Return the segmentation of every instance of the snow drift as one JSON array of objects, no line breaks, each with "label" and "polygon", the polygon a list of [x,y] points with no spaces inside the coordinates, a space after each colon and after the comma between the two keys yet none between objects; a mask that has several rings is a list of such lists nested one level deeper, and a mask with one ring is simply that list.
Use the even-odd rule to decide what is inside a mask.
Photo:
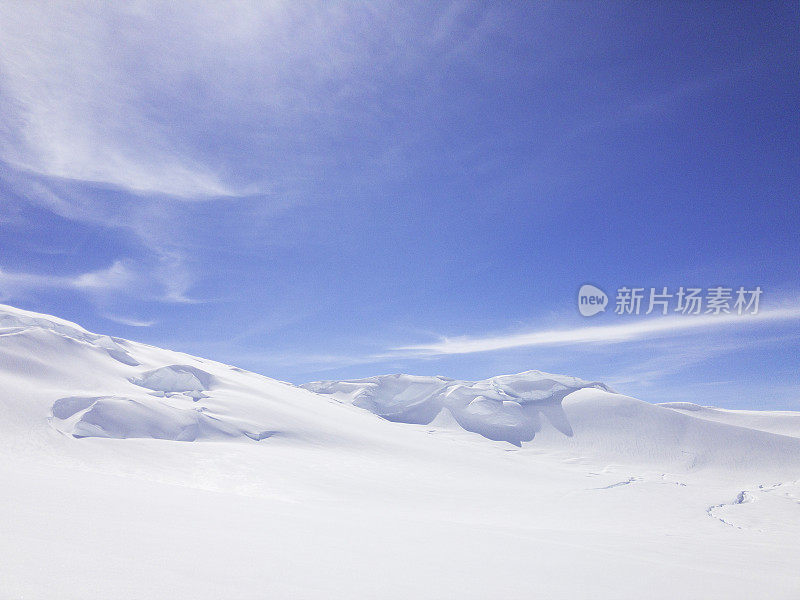
[{"label": "snow drift", "polygon": [[568,437],[573,433],[561,406],[562,399],[580,389],[589,388],[610,391],[604,384],[536,371],[529,371],[513,375],[499,376],[476,382],[459,381],[441,377],[423,377],[399,374],[380,376],[357,380],[312,382],[301,386],[317,393],[325,394],[368,410],[391,421],[420,424],[444,424],[452,422],[466,430],[477,433],[492,440],[506,441],[516,445],[533,440],[545,420]]},{"label": "snow drift", "polygon": [[224,364],[121,339],[94,334],[69,321],[0,305],[0,426],[9,438],[48,425],[54,430],[74,438],[146,438],[177,441],[239,441],[249,443],[279,436],[295,437],[309,443],[359,443],[372,435],[364,421],[375,421],[357,409],[347,410],[305,390]]},{"label": "snow drift", "polygon": [[796,472],[800,464],[800,430],[796,427],[797,413],[771,413],[763,411],[727,411],[720,409],[686,410],[684,405],[655,405],[616,393],[603,383],[529,370],[521,374],[500,376],[477,382],[458,381],[441,377],[423,377],[398,374],[343,381],[322,381],[305,384],[305,388],[366,409],[388,420],[413,424],[425,424],[444,429],[466,430],[491,439],[534,448],[567,452],[579,456],[632,464],[648,464],[671,470],[683,470],[711,467],[745,471],[752,468]]}]

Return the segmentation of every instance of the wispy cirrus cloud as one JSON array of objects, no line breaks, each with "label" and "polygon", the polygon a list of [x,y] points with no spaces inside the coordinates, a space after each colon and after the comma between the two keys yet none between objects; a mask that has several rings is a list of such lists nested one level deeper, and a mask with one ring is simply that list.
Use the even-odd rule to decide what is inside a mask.
[{"label": "wispy cirrus cloud", "polygon": [[24,290],[48,288],[61,289],[71,289],[86,292],[104,292],[129,288],[136,282],[138,276],[122,261],[116,261],[107,268],[71,276],[48,275],[0,270],[0,293],[7,295]]},{"label": "wispy cirrus cloud", "polygon": [[[398,100],[380,93],[381,87],[413,74],[427,58],[420,45],[436,52],[449,51],[470,41],[458,15],[469,10],[457,3],[428,10],[422,3],[414,11],[402,12],[378,2],[368,6],[320,5],[303,1],[166,3],[44,2],[8,2],[0,6],[0,159],[24,173],[113,186],[132,193],[194,200],[287,191],[306,182],[309,170],[336,167],[330,148],[346,130],[364,138],[398,112]],[[363,158],[373,160],[375,145]]]},{"label": "wispy cirrus cloud", "polygon": [[[124,295],[142,300],[176,303],[195,303],[199,301],[185,295],[185,282],[179,281],[154,282],[148,275],[139,271],[130,261],[116,260],[109,267],[72,275],[57,275],[5,270],[0,269],[0,297],[6,299],[20,296],[30,292],[49,289],[60,290],[71,290],[85,294],[93,298],[105,300],[114,295]],[[166,273],[163,279],[169,279]]]},{"label": "wispy cirrus cloud", "polygon": [[[566,329],[546,329],[504,336],[445,338],[433,343],[390,347],[386,351],[336,354],[271,352],[267,351],[243,352],[237,348],[231,348],[228,340],[219,341],[211,350],[224,352],[228,360],[245,362],[256,368],[283,366],[296,367],[304,376],[319,377],[329,371],[366,365],[380,365],[387,371],[417,372],[419,364],[483,352],[496,352],[507,359],[499,361],[505,365],[511,352],[520,351],[520,369],[531,368],[530,357],[542,358],[546,353],[531,354],[523,352],[528,349],[559,347],[558,357],[562,364],[584,363],[592,348],[607,345],[609,354],[617,358],[607,367],[603,367],[601,380],[623,387],[633,384],[646,387],[675,374],[717,357],[757,346],[765,346],[795,341],[800,334],[783,333],[767,330],[741,338],[737,336],[738,330],[792,321],[800,322],[800,306],[763,309],[756,315],[713,315],[654,318],[603,326],[589,326]],[[555,364],[550,369],[562,368]]]},{"label": "wispy cirrus cloud", "polygon": [[[329,196],[331,185],[327,178],[340,176],[342,163],[363,179],[396,168],[385,156],[393,156],[400,139],[415,129],[397,124],[420,68],[431,57],[466,44],[476,34],[462,22],[469,9],[460,3],[429,9],[423,2],[410,11],[397,11],[381,2],[359,7],[278,0],[271,2],[245,1],[234,4],[137,2],[128,4],[24,2],[0,4],[0,180],[13,190],[20,203],[31,203],[75,222],[102,226],[123,236],[132,231],[140,245],[140,253],[128,252],[139,275],[150,279],[149,286],[164,288],[160,297],[169,302],[191,302],[189,290],[203,274],[197,263],[195,207],[224,199],[221,212],[238,200],[251,201],[260,213],[243,212],[235,240],[219,240],[216,232],[206,230],[206,241],[246,245],[246,230],[260,247],[263,232],[253,233],[254,222],[264,226],[274,212]],[[6,287],[60,286],[73,287],[68,276],[54,279],[19,273],[6,276]]]},{"label": "wispy cirrus cloud", "polygon": [[100,316],[110,321],[131,327],[143,328],[144,327],[151,327],[158,322],[155,320],[145,320],[105,313]]},{"label": "wispy cirrus cloud", "polygon": [[[143,6],[114,7],[97,3],[88,4],[31,2],[6,4],[0,10],[0,38],[4,50],[0,56],[2,115],[4,126],[0,128],[0,158],[23,172],[72,180],[107,184],[138,193],[153,193],[185,198],[228,196],[236,193],[206,161],[194,154],[176,135],[168,120],[158,116],[154,102],[159,90],[178,85],[182,73],[166,60],[154,66],[153,54],[158,48],[142,37],[163,35],[163,27],[144,29],[142,36],[132,34],[132,28],[147,22],[148,12]],[[146,69],[156,66],[146,78]]]},{"label": "wispy cirrus cloud", "polygon": [[566,329],[548,329],[498,336],[445,338],[432,343],[410,345],[393,348],[393,352],[422,356],[429,355],[449,355],[496,351],[535,346],[564,346],[580,344],[613,344],[674,336],[709,329],[732,329],[773,322],[800,320],[800,306],[762,310],[756,315],[741,315],[731,314],[652,318],[610,325],[588,326]]}]

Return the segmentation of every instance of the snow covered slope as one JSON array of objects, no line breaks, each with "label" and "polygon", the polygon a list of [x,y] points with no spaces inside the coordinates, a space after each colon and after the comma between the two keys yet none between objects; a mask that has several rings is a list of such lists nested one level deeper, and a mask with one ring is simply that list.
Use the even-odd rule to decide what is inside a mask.
[{"label": "snow covered slope", "polygon": [[673,410],[676,405],[655,405],[615,393],[602,383],[529,370],[521,374],[500,376],[477,382],[460,381],[439,377],[388,375],[345,381],[323,381],[304,384],[305,388],[366,409],[392,421],[430,425],[444,429],[461,429],[520,446],[527,441],[530,448],[567,451],[575,455],[631,464],[650,464],[675,471],[708,467],[776,473],[795,472],[800,462],[800,440],[796,439],[798,413],[760,412],[753,411]]},{"label": "snow covered slope", "polygon": [[92,334],[73,323],[0,305],[0,380],[3,395],[1,407],[5,437],[52,428],[75,438],[95,437],[112,438],[151,438],[180,441],[237,440],[260,440],[275,436],[295,437],[310,443],[354,441],[369,437],[374,420],[354,409],[348,411],[299,388],[226,365],[129,341]]},{"label": "snow covered slope", "polygon": [[376,598],[620,598],[797,598],[800,587],[800,439],[794,436],[797,413],[763,413],[652,405],[614,392],[602,384],[533,371],[474,382],[398,374],[346,382],[320,382],[298,387],[213,361],[93,333],[65,320],[0,306],[0,598],[51,599]]},{"label": "snow covered slope", "polygon": [[685,402],[673,402],[658,405],[669,408],[696,418],[760,430],[762,431],[795,437],[800,437],[800,412],[786,411],[763,411],[722,409]]}]

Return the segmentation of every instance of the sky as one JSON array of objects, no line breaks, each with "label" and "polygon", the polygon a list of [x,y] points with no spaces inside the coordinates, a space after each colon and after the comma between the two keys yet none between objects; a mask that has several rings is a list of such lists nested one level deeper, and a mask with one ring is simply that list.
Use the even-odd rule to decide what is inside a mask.
[{"label": "sky", "polygon": [[[526,3],[426,2],[312,3],[297,1],[206,3],[3,2],[0,16],[0,302],[76,321],[89,330],[204,356],[295,383],[403,372],[474,380],[533,368],[603,381],[621,392],[654,402],[683,401],[737,408],[800,409],[800,110],[800,10],[797,3]],[[671,303],[667,315],[646,312],[650,290],[720,287],[762,291],[758,314],[683,314]],[[607,309],[588,318],[578,312],[578,288],[593,284],[609,296]],[[644,289],[642,314],[616,314],[616,298],[621,287]]]}]

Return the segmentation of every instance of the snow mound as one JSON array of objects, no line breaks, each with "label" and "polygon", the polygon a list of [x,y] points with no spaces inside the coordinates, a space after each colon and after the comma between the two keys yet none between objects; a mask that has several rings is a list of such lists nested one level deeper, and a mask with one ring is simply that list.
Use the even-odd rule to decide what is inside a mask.
[{"label": "snow mound", "polygon": [[529,371],[519,374],[499,376],[477,382],[459,381],[438,376],[427,377],[398,374],[380,376],[357,380],[312,382],[301,387],[368,410],[388,420],[416,424],[440,424],[454,421],[459,427],[497,441],[506,441],[516,445],[532,440],[544,422],[548,422],[564,435],[571,436],[573,432],[561,408],[561,400],[578,389],[591,388],[609,391],[608,387],[601,383],[536,371]]},{"label": "snow mound", "polygon": [[68,419],[79,412],[84,411],[92,406],[96,402],[102,397],[84,397],[76,396],[74,397],[68,397],[59,399],[53,404],[52,411],[53,416],[60,420],[64,420]]},{"label": "snow mound", "polygon": [[140,377],[131,378],[131,382],[139,386],[159,392],[172,393],[200,392],[211,389],[215,382],[213,375],[198,368],[187,365],[170,365],[145,372]]},{"label": "snow mound", "polygon": [[429,424],[441,410],[442,406],[438,399],[439,392],[458,382],[442,377],[429,377],[397,374],[372,377],[364,379],[347,381],[321,381],[304,384],[300,386],[313,392],[333,396],[337,401],[349,403],[369,411],[391,421],[404,423]]},{"label": "snow mound", "polygon": [[52,412],[56,429],[75,438],[97,437],[122,439],[129,438],[148,438],[179,441],[194,441],[200,439],[219,439],[245,436],[255,440],[264,439],[276,433],[261,430],[253,424],[232,422],[212,415],[202,408],[174,406],[155,399],[134,399],[114,396],[102,397],[68,397],[57,400],[53,405]]}]

